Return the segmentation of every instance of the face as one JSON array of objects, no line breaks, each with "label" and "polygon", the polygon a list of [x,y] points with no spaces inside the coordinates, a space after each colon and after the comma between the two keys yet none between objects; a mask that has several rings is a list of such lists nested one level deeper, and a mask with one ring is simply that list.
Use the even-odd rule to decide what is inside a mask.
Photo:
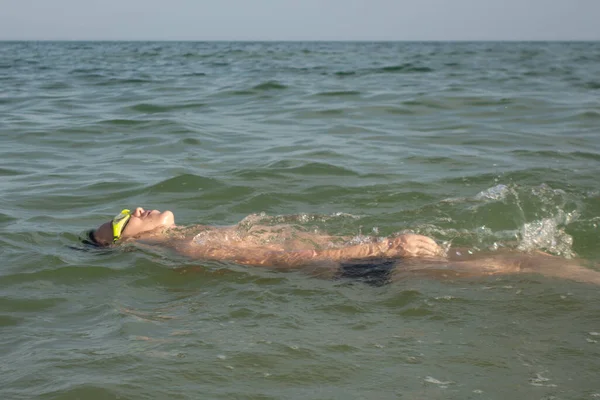
[{"label": "face", "polygon": [[[169,228],[174,226],[174,216],[171,211],[145,210],[139,206],[132,212],[131,217],[121,234],[121,239],[125,239],[147,232],[152,231],[160,227]],[[94,238],[100,243],[106,245],[112,243],[113,239],[111,221],[101,225],[94,233]]]}]

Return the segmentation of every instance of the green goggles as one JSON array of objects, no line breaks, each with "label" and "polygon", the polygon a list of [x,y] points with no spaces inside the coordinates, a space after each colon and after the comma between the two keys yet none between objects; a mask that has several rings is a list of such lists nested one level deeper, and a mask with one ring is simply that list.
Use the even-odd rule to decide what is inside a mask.
[{"label": "green goggles", "polygon": [[125,228],[131,217],[131,211],[127,209],[123,209],[121,213],[114,217],[111,224],[113,232],[113,242],[115,242],[121,237],[122,233]]}]

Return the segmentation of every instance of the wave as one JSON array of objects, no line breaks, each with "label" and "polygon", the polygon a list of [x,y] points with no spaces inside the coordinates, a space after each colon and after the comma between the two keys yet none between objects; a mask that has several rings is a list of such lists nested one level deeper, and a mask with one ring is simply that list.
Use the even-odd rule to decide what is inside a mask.
[{"label": "wave", "polygon": [[345,97],[358,96],[362,93],[359,91],[329,91],[327,92],[320,92],[316,94],[316,96],[331,97]]},{"label": "wave", "polygon": [[365,68],[353,70],[343,70],[334,72],[333,75],[340,77],[349,77],[358,75],[381,74],[409,74],[430,73],[435,71],[433,68],[425,66],[421,66],[410,63],[405,63],[403,64],[386,66],[375,68]]},{"label": "wave", "polygon": [[259,91],[280,90],[286,89],[289,87],[276,81],[268,81],[263,83],[262,83],[252,87],[252,90]]},{"label": "wave", "polygon": [[589,111],[584,111],[577,114],[578,115],[573,116],[573,119],[594,120],[600,119],[600,112],[596,111],[588,110]]},{"label": "wave", "polygon": [[[206,105],[205,103],[195,102],[178,104],[166,105],[161,105],[150,103],[140,103],[133,105],[129,107],[130,110],[142,113],[164,113],[173,111],[193,109],[199,109],[205,107]],[[124,121],[122,120],[116,120],[119,121]]]},{"label": "wave", "polygon": [[278,161],[268,165],[267,168],[270,171],[274,171],[285,172],[286,174],[301,175],[321,175],[344,176],[358,176],[359,174],[353,170],[328,163],[314,162],[302,162]]},{"label": "wave", "polygon": [[355,71],[340,71],[333,73],[338,76],[352,76],[357,74],[359,72]]},{"label": "wave", "polygon": [[432,72],[435,70],[429,67],[420,66],[416,66],[411,63],[407,63],[399,65],[382,67],[374,70],[375,72],[392,73],[423,73]]},{"label": "wave", "polygon": [[150,194],[155,193],[179,192],[183,190],[196,190],[204,188],[208,188],[215,189],[213,188],[223,187],[223,184],[219,181],[215,179],[192,174],[183,174],[167,179],[147,187],[146,189]]}]

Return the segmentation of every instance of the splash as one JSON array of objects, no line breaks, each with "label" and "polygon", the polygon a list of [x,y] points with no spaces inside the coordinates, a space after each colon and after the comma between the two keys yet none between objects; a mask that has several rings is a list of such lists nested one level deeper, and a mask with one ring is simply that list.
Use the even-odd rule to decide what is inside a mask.
[{"label": "splash", "polygon": [[436,205],[436,212],[439,217],[431,223],[422,224],[414,228],[415,232],[434,237],[456,246],[469,247],[474,251],[485,250],[494,251],[504,247],[527,251],[541,250],[552,254],[570,258],[575,256],[572,247],[574,238],[565,231],[571,223],[579,220],[583,209],[582,199],[561,189],[555,189],[546,184],[531,187],[500,183],[483,190],[471,197],[447,199]]},{"label": "splash", "polygon": [[448,385],[456,383],[452,381],[442,381],[430,376],[426,376],[428,377],[425,377],[424,382],[430,383],[434,384],[439,385],[442,387],[446,387]]},{"label": "splash", "polygon": [[544,250],[556,255],[560,255],[571,259],[574,255],[572,250],[573,240],[572,236],[566,233],[563,228],[559,227],[559,222],[556,220],[561,218],[560,214],[557,218],[553,219],[549,218],[524,224],[521,230],[521,240],[517,248],[523,251]]},{"label": "splash", "polygon": [[501,184],[495,186],[482,191],[473,197],[476,200],[502,200],[510,193],[510,189],[507,185]]},{"label": "splash", "polygon": [[485,190],[477,194],[473,199],[488,202],[502,202],[510,206],[515,207],[515,211],[512,215],[518,220],[522,220],[522,225],[516,229],[516,237],[518,241],[517,248],[522,251],[542,250],[553,254],[571,258],[575,255],[572,249],[573,237],[565,232],[566,226],[578,219],[580,214],[578,202],[563,190],[553,188],[543,183],[538,186],[530,188],[500,184]]}]

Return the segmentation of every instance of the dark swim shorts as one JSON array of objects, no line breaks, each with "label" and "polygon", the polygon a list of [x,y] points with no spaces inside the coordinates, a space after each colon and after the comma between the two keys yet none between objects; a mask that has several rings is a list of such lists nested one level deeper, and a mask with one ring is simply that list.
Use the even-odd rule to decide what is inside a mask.
[{"label": "dark swim shorts", "polygon": [[372,260],[363,260],[351,261],[342,263],[338,272],[335,278],[338,279],[346,278],[359,280],[369,285],[376,286],[382,286],[390,282],[392,273],[398,262],[398,260],[383,259],[374,259]]}]

